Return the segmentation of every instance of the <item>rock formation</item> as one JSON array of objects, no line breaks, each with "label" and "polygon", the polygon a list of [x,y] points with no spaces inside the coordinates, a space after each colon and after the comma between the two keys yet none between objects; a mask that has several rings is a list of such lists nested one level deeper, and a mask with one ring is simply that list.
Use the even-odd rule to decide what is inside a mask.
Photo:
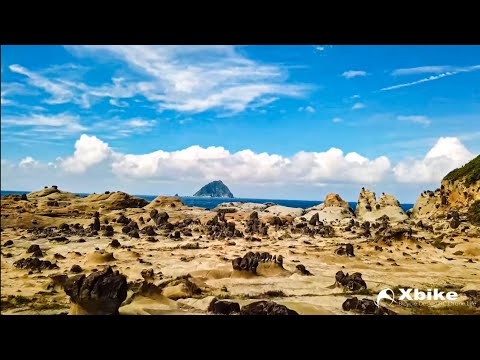
[{"label": "rock formation", "polygon": [[400,222],[408,219],[408,216],[401,207],[399,202],[394,196],[387,194],[383,194],[377,202],[375,193],[369,191],[364,188],[361,190],[356,208],[356,214],[357,220],[364,221],[374,221],[385,215],[393,222]]},{"label": "rock formation", "polygon": [[234,198],[233,194],[232,194],[228,188],[221,180],[217,180],[217,181],[210,182],[210,183],[204,186],[198,191],[192,196],[205,197],[229,198]]},{"label": "rock formation", "polygon": [[118,310],[121,304],[127,298],[127,282],[126,277],[117,271],[115,272],[108,266],[102,271],[98,271],[91,274],[87,277],[83,274],[79,279],[66,284],[64,288],[65,292],[70,298],[73,303],[78,305],[90,315],[113,315],[118,314]]},{"label": "rock formation", "polygon": [[412,211],[412,216],[416,219],[430,219],[443,218],[452,210],[458,211],[462,215],[467,215],[472,207],[471,213],[475,210],[475,202],[480,201],[480,155],[475,158],[463,166],[452,171],[444,177],[439,188],[434,191],[424,191],[417,200]]}]

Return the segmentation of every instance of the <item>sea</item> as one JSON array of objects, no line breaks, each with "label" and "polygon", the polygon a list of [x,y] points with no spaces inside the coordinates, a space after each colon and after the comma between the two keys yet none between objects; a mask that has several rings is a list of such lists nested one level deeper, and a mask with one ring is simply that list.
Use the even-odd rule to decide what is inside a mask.
[{"label": "sea", "polygon": [[[288,207],[303,208],[305,209],[324,203],[320,200],[296,200],[274,199],[241,198],[224,198],[202,197],[180,196],[179,197],[185,205],[201,207],[208,209],[212,209],[222,203],[235,202],[244,202],[259,203],[261,204],[269,202]],[[1,194],[2,197],[9,194],[27,194],[31,191],[3,191],[2,189]],[[154,195],[133,195],[142,198],[148,201],[151,201],[157,197]],[[401,204],[402,209],[406,211],[413,208],[413,204]],[[357,203],[355,202],[348,202],[354,211],[355,210]],[[90,195],[85,193],[76,193],[80,196],[85,196]]]}]

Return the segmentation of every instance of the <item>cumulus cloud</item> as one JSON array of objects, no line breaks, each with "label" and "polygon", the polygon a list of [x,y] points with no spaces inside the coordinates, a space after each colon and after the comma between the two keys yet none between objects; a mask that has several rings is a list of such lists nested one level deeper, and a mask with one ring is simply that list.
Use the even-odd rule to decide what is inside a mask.
[{"label": "cumulus cloud", "polygon": [[27,156],[19,162],[19,167],[22,168],[26,168],[37,167],[39,164],[40,163],[32,158],[33,157]]},{"label": "cumulus cloud", "polygon": [[150,153],[138,155],[117,153],[112,150],[109,145],[94,136],[82,135],[75,145],[75,151],[74,155],[64,160],[60,160],[61,167],[68,172],[81,173],[106,160],[110,164],[112,173],[118,176],[126,178],[173,181],[190,180],[206,180],[218,178],[234,182],[263,183],[332,183],[361,184],[381,181],[390,168],[390,163],[387,157],[381,156],[375,159],[369,159],[354,152],[345,154],[340,149],[332,148],[324,152],[300,152],[291,157],[286,157],[276,154],[256,153],[248,149],[232,153],[222,147],[206,147],[194,146],[181,150],[170,152],[160,150]]},{"label": "cumulus cloud", "polygon": [[439,183],[444,176],[452,170],[463,165],[475,157],[461,142],[457,137],[441,137],[423,159],[411,159],[399,162],[393,169],[396,180],[401,183]]},{"label": "cumulus cloud", "polygon": [[363,103],[359,102],[357,103],[355,103],[352,107],[353,111],[354,110],[365,108],[365,105]]},{"label": "cumulus cloud", "polygon": [[350,71],[346,71],[341,75],[347,79],[349,79],[357,77],[364,77],[368,74],[367,73],[366,71],[356,70],[348,70]]},{"label": "cumulus cloud", "polygon": [[46,181],[50,178],[73,184],[89,184],[89,186],[112,186],[116,184],[136,184],[138,190],[146,183],[165,183],[177,187],[181,184],[195,184],[221,179],[231,184],[239,184],[252,187],[264,185],[286,186],[290,187],[319,186],[342,187],[352,189],[362,186],[382,188],[398,184],[408,187],[424,184],[437,186],[442,178],[450,171],[465,164],[475,156],[455,137],[441,137],[422,159],[410,158],[393,165],[387,156],[369,158],[356,152],[344,153],[341,149],[331,148],[325,151],[315,152],[301,151],[289,157],[276,154],[257,153],[249,149],[233,152],[218,146],[205,147],[193,146],[177,151],[167,151],[159,150],[144,154],[127,154],[114,151],[108,143],[96,137],[83,134],[75,144],[75,150],[72,156],[46,164],[29,157],[24,158],[17,165],[2,158],[2,180],[11,183],[20,173],[24,186],[26,178]]},{"label": "cumulus cloud", "polygon": [[108,144],[93,136],[82,134],[75,144],[75,151],[73,155],[65,159],[60,159],[60,166],[66,171],[74,173],[82,173],[92,166],[100,163],[109,157],[113,155],[113,151],[110,149]]},{"label": "cumulus cloud", "polygon": [[422,124],[425,125],[429,125],[431,124],[431,120],[426,116],[414,115],[410,115],[412,116],[397,116],[397,120],[401,121],[405,121]]}]

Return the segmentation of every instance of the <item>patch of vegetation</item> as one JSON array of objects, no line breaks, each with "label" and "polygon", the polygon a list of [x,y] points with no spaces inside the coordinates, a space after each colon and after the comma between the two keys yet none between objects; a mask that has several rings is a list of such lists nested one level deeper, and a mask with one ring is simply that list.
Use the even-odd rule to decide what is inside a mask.
[{"label": "patch of vegetation", "polygon": [[469,222],[476,225],[480,225],[480,200],[477,200],[471,205],[468,211],[467,215]]},{"label": "patch of vegetation", "polygon": [[479,180],[480,180],[480,155],[475,158],[463,166],[452,171],[445,176],[444,179],[445,180],[455,181],[464,178],[465,186],[469,186]]}]

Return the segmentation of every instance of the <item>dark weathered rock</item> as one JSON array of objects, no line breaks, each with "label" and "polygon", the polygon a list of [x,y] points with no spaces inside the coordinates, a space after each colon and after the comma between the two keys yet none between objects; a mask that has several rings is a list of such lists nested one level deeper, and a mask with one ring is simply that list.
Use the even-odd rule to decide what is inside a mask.
[{"label": "dark weathered rock", "polygon": [[240,315],[300,315],[295,311],[290,309],[283,305],[281,305],[271,301],[258,301],[244,306],[241,308]]},{"label": "dark weathered rock", "polygon": [[29,253],[35,253],[33,252],[40,250],[41,252],[41,249],[39,245],[35,244],[31,245],[30,245],[26,252]]},{"label": "dark weathered rock", "polygon": [[345,246],[341,246],[335,250],[335,254],[337,255],[344,256],[348,256],[350,257],[355,256],[354,253],[354,249],[352,244],[346,244]]},{"label": "dark weathered rock", "polygon": [[116,221],[116,222],[120,224],[126,225],[131,221],[127,218],[126,218],[122,213]]},{"label": "dark weathered rock", "polygon": [[152,218],[157,226],[160,226],[166,224],[168,221],[169,217],[168,213],[164,212],[158,212],[154,219],[152,216]]},{"label": "dark weathered rock", "polygon": [[470,301],[472,306],[479,307],[480,307],[480,291],[476,290],[468,290],[463,293],[469,298],[469,302]]},{"label": "dark weathered rock", "polygon": [[103,234],[105,236],[110,237],[114,235],[114,231],[112,226],[111,225],[107,225],[105,228],[105,230]]},{"label": "dark weathered rock", "polygon": [[21,269],[35,270],[39,271],[44,270],[58,269],[58,266],[55,264],[53,264],[49,261],[45,260],[41,260],[35,257],[30,257],[32,258],[25,258],[18,260],[12,264],[14,265],[14,266]]},{"label": "dark weathered rock", "polygon": [[454,229],[458,228],[460,224],[460,220],[458,212],[454,211],[452,211],[451,214],[451,218],[452,218],[450,222],[450,226],[453,230]]},{"label": "dark weathered rock", "polygon": [[9,246],[13,245],[13,241],[12,240],[8,240],[2,245],[5,246]]},{"label": "dark weathered rock", "polygon": [[355,256],[354,253],[354,248],[352,244],[346,244],[345,251],[346,249],[346,255],[349,256],[353,256],[351,257]]},{"label": "dark weathered rock", "polygon": [[67,231],[71,228],[70,227],[68,224],[64,223],[60,225],[59,228],[59,229],[63,231]]},{"label": "dark weathered rock", "polygon": [[27,194],[22,194],[20,198],[20,200],[27,201],[28,201]]},{"label": "dark weathered rock", "polygon": [[307,276],[312,275],[310,271],[308,271],[304,265],[300,264],[299,263],[296,267],[296,268],[302,275],[306,275]]},{"label": "dark weathered rock", "polygon": [[209,305],[208,312],[211,312],[215,314],[226,315],[228,315],[236,313],[240,313],[240,305],[237,303],[229,301],[223,300],[217,300],[215,301],[211,301],[213,302]]},{"label": "dark weathered rock", "polygon": [[79,273],[83,271],[83,269],[78,265],[76,264],[72,266],[70,270],[70,272],[77,273]]},{"label": "dark weathered rock", "polygon": [[121,304],[127,298],[127,282],[126,277],[117,271],[114,273],[110,266],[101,271],[98,271],[91,274],[87,277],[84,275],[77,280],[66,284],[64,288],[66,294],[70,296],[72,302],[77,304],[89,314],[96,315],[116,315]]},{"label": "dark weathered rock", "polygon": [[149,225],[147,226],[145,226],[142,230],[142,232],[149,236],[152,236],[159,235],[154,231],[153,226]]},{"label": "dark weathered rock", "polygon": [[364,289],[367,289],[367,286],[365,282],[362,278],[362,274],[357,272],[350,275],[349,274],[345,274],[341,271],[338,271],[335,276],[336,283],[338,283],[346,288],[351,291],[356,291]]},{"label": "dark weathered rock", "polygon": [[355,297],[353,297],[345,300],[345,301],[342,305],[342,309],[345,311],[353,311],[358,312],[363,314],[380,315],[397,315],[394,311],[382,306],[377,306],[373,300],[368,299],[364,299],[360,300]]},{"label": "dark weathered rock", "polygon": [[309,221],[309,224],[313,226],[316,226],[319,221],[320,221],[319,218],[319,214],[317,213],[315,213],[311,218]]},{"label": "dark weathered rock", "polygon": [[39,258],[44,256],[43,252],[39,249],[37,249],[32,252],[31,257]]},{"label": "dark weathered rock", "polygon": [[134,229],[132,229],[129,233],[128,235],[132,238],[140,238],[138,230]]},{"label": "dark weathered rock", "polygon": [[54,200],[50,200],[52,201],[47,201],[47,206],[57,207],[59,206],[58,201]]},{"label": "dark weathered rock", "polygon": [[121,246],[120,242],[116,239],[114,239],[114,241],[113,239],[109,245],[113,247],[113,248],[117,248]]},{"label": "dark weathered rock", "polygon": [[96,231],[100,230],[100,225],[101,227],[100,221],[98,217],[94,217],[94,220],[92,228],[94,230],[98,230]]},{"label": "dark weathered rock", "polygon": [[176,230],[178,231],[173,232],[175,233],[170,234],[170,237],[174,239],[180,239],[181,237],[180,231]]}]

